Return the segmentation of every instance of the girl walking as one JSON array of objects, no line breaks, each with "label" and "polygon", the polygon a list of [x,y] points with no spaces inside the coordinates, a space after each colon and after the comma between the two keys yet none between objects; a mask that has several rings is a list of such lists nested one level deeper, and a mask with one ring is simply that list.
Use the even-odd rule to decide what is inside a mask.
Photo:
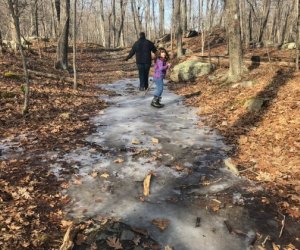
[{"label": "girl walking", "polygon": [[161,108],[165,105],[160,103],[163,90],[163,86],[164,84],[163,79],[165,78],[167,70],[171,67],[171,64],[167,62],[169,60],[169,56],[167,52],[164,48],[159,48],[156,53],[154,69],[153,81],[154,81],[156,85],[156,89],[154,93],[154,97],[150,105],[157,108]]}]

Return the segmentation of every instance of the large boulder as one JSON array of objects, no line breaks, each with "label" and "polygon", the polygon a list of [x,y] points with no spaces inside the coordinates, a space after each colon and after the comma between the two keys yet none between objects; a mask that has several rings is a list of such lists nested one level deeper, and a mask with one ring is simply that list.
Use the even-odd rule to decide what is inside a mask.
[{"label": "large boulder", "polygon": [[289,43],[286,43],[281,46],[282,49],[285,49],[292,50],[296,48],[296,44],[293,42]]},{"label": "large boulder", "polygon": [[170,76],[171,80],[175,82],[184,81],[189,81],[194,79],[199,76],[209,74],[213,69],[212,65],[213,64],[194,61],[186,61],[184,62],[179,64],[175,66]]}]

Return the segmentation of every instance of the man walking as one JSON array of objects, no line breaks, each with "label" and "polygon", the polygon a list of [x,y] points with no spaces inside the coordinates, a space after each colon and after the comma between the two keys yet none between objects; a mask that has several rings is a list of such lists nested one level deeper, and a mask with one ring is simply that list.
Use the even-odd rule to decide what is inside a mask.
[{"label": "man walking", "polygon": [[140,82],[139,90],[142,91],[147,90],[148,86],[149,70],[150,72],[151,62],[151,52],[155,53],[157,50],[155,46],[151,41],[147,40],[144,32],[139,33],[139,40],[135,42],[131,50],[125,60],[127,61],[129,59],[135,54],[136,56],[136,62],[139,74],[139,78]]}]

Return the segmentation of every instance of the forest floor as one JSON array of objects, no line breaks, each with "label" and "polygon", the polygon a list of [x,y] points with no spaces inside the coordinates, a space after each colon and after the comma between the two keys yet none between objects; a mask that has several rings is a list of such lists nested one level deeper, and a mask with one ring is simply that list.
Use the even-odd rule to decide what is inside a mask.
[{"label": "forest floor", "polygon": [[[97,46],[89,44],[80,48],[78,55],[78,66],[79,78],[85,81],[74,91],[71,84],[62,80],[55,80],[45,77],[31,76],[31,89],[30,114],[24,118],[21,114],[23,101],[22,94],[22,66],[19,58],[10,53],[0,57],[0,137],[1,141],[0,148],[1,163],[0,168],[0,225],[1,229],[0,242],[0,249],[57,249],[68,224],[65,218],[64,208],[70,201],[69,197],[61,193],[61,189],[66,188],[64,180],[58,180],[48,165],[54,162],[53,156],[45,156],[45,152],[50,151],[67,153],[87,145],[85,138],[95,130],[95,126],[90,122],[90,118],[109,105],[98,97],[109,92],[104,89],[99,88],[97,84],[110,83],[120,79],[136,77],[135,64],[122,62],[127,51],[117,50],[104,50]],[[259,208],[275,211],[274,218],[284,229],[285,223],[299,223],[300,208],[299,139],[299,83],[300,75],[285,66],[263,64],[250,70],[244,81],[251,80],[256,84],[251,88],[243,88],[226,85],[220,80],[226,72],[226,67],[219,67],[214,74],[214,78],[202,77],[193,82],[168,85],[177,93],[185,96],[187,104],[199,107],[199,114],[202,118],[199,126],[208,125],[219,130],[233,149],[228,153],[238,167],[241,175],[264,187],[264,192],[254,193]],[[41,60],[36,52],[29,53],[29,68],[33,70],[61,75],[62,73],[53,69],[55,51],[55,47],[48,47],[44,50]],[[258,112],[248,112],[243,105],[248,97],[264,97],[263,109]],[[286,249],[294,249],[299,243],[299,235],[291,235],[289,248],[285,238]],[[216,48],[215,53],[224,52],[224,47]],[[4,76],[4,72],[12,72],[18,75]],[[283,51],[278,51],[279,57]],[[191,48],[196,45],[191,43]],[[286,57],[290,57],[288,51]]]}]

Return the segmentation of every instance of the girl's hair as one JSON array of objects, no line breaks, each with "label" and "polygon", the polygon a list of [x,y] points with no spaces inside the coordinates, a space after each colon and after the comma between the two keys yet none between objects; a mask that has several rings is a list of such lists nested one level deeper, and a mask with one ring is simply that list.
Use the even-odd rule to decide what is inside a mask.
[{"label": "girl's hair", "polygon": [[161,52],[165,52],[166,55],[165,60],[168,61],[169,59],[169,55],[165,48],[161,48],[163,47],[159,48],[158,49],[155,54],[155,58],[154,61],[155,59],[155,63],[157,59],[161,58]]}]

